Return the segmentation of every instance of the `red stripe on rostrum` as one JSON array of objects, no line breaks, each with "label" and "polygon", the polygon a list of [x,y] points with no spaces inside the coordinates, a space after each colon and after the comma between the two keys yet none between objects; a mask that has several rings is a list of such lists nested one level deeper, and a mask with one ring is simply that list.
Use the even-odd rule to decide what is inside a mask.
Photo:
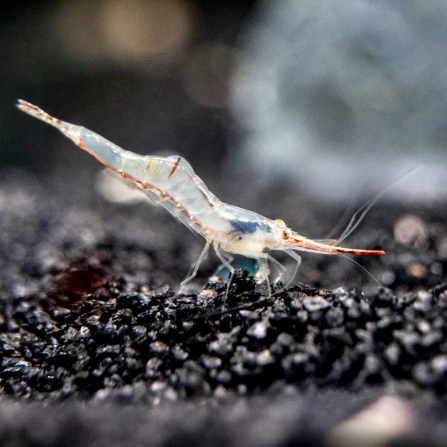
[{"label": "red stripe on rostrum", "polygon": [[339,253],[361,255],[381,255],[385,253],[384,251],[380,250],[358,249],[339,247],[315,242],[309,239],[304,238],[300,239],[295,237],[290,241],[292,246],[298,248],[319,253],[335,254]]}]

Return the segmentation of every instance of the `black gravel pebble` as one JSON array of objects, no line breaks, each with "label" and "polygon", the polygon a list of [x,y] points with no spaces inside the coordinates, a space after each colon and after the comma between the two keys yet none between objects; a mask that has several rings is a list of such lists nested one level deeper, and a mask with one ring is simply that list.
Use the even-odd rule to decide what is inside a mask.
[{"label": "black gravel pebble", "polygon": [[[0,413],[17,415],[14,423],[0,425],[0,443],[11,443],[19,429],[38,419],[37,410],[59,427],[44,445],[55,445],[69,436],[60,424],[74,424],[67,420],[75,414],[80,427],[87,429],[108,416],[117,422],[122,416],[123,405],[130,406],[129,428],[148,421],[149,414],[159,421],[150,423],[145,435],[152,437],[157,428],[163,434],[158,444],[179,442],[185,436],[204,445],[221,438],[234,445],[252,445],[247,441],[226,434],[226,428],[244,423],[254,431],[258,420],[283,419],[264,446],[299,439],[315,445],[341,421],[383,396],[391,394],[412,403],[419,424],[423,413],[443,407],[447,394],[447,284],[429,272],[413,284],[399,254],[412,251],[414,263],[438,262],[445,269],[446,261],[438,260],[431,248],[442,235],[429,233],[427,248],[419,252],[389,241],[391,257],[375,260],[375,271],[393,270],[395,281],[390,288],[365,286],[367,297],[360,286],[323,289],[320,282],[297,285],[267,298],[265,286],[257,284],[244,270],[237,271],[226,306],[223,311],[224,283],[210,283],[198,294],[176,296],[163,280],[174,282],[168,270],[185,272],[185,254],[191,246],[172,221],[173,236],[160,244],[159,237],[161,215],[145,226],[143,214],[124,220],[123,211],[105,203],[95,203],[96,212],[80,208],[60,193],[47,203],[38,188],[21,190],[7,182],[2,188],[11,195],[20,193],[13,204],[5,205],[0,220],[1,231],[0,370]],[[315,261],[315,267],[348,274],[344,264],[336,271],[324,257]],[[45,409],[28,408],[23,399],[53,403]],[[211,407],[216,409],[207,437],[198,438],[210,421]],[[35,443],[38,435],[31,432],[23,445]],[[226,410],[241,416],[233,426]],[[433,445],[440,445],[437,435],[427,437]],[[85,434],[86,443],[93,443],[96,436]],[[431,422],[442,424],[443,418],[439,413]],[[56,414],[60,405],[64,407],[64,416]],[[161,225],[172,225],[168,215]],[[314,414],[317,419],[310,424],[308,414]],[[329,411],[325,397],[332,396]],[[180,421],[187,413],[189,423]],[[173,431],[170,420],[178,421]],[[286,417],[283,408],[293,412]],[[375,246],[361,241],[360,246]],[[142,441],[133,433],[135,443]]]}]

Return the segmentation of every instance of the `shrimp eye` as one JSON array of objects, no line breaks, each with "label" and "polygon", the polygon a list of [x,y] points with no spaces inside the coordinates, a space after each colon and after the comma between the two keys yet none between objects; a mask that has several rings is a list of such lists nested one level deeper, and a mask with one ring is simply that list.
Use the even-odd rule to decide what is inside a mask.
[{"label": "shrimp eye", "polygon": [[289,229],[286,228],[281,230],[280,235],[281,239],[283,239],[285,241],[289,240],[291,236],[291,233]]}]

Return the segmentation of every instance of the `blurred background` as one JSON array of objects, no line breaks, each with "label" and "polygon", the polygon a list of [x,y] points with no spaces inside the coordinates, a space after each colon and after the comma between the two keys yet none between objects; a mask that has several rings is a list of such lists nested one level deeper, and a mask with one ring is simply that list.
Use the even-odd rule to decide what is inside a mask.
[{"label": "blurred background", "polygon": [[40,106],[52,114],[74,123],[84,125],[127,149],[143,154],[179,154],[188,159],[201,174],[210,181],[221,173],[222,162],[229,154],[228,136],[235,125],[230,113],[229,98],[230,80],[240,56],[237,41],[242,22],[254,5],[254,1],[242,1],[234,4],[203,0],[101,0],[96,2],[68,0],[64,1],[20,1],[1,9],[0,50],[1,54],[0,99],[1,144],[0,163],[3,171],[11,172],[11,168],[35,172],[37,176],[54,173],[63,174],[68,183],[74,172],[77,180],[87,182],[98,169],[98,164],[74,150],[52,131],[26,118],[13,107],[16,98],[23,98]]},{"label": "blurred background", "polygon": [[183,155],[220,199],[265,213],[266,191],[278,191],[278,200],[269,205],[273,213],[282,212],[287,221],[297,213],[301,198],[344,207],[354,195],[362,201],[409,169],[422,164],[425,169],[392,191],[388,198],[427,204],[447,199],[447,137],[447,3],[439,0],[425,2],[352,0],[284,0],[277,2],[242,0],[234,3],[215,0],[50,0],[37,2],[21,0],[0,9],[0,69],[0,171],[3,178],[26,172],[42,178],[56,174],[68,189],[70,184],[81,183],[107,193],[108,186],[97,180],[98,164],[86,154],[81,155],[49,127],[20,113],[13,105],[17,97],[26,99],[61,119],[88,127],[124,148],[142,154]]},{"label": "blurred background", "polygon": [[[141,283],[147,283],[148,272],[161,283],[180,281],[202,250],[202,243],[183,229],[163,210],[135,204],[138,199],[104,174],[98,162],[50,127],[14,108],[17,97],[32,102],[58,118],[87,127],[124,148],[140,154],[180,155],[187,159],[212,192],[222,200],[273,218],[282,218],[292,228],[311,238],[333,237],[342,232],[343,212],[355,209],[352,198],[360,204],[407,171],[422,164],[425,168],[392,189],[368,217],[368,222],[346,242],[350,246],[385,249],[396,253],[392,235],[407,247],[417,239],[425,248],[424,206],[444,216],[441,205],[447,200],[447,1],[431,0],[424,2],[365,0],[241,0],[233,3],[214,0],[52,0],[37,2],[21,0],[0,9],[0,208],[15,230],[20,221],[33,236],[39,231],[32,219],[37,211],[45,215],[38,225],[50,242],[38,235],[34,271],[44,271],[50,257],[56,264],[61,253],[74,259],[84,249],[98,249],[100,239],[107,247],[126,246],[114,264],[141,276]],[[310,283],[334,276],[331,285],[343,283],[346,273],[336,264],[331,274],[324,258],[315,256],[315,265],[307,261],[300,278]],[[386,285],[398,283],[393,267],[370,268],[377,259],[358,259]],[[32,259],[29,242],[17,231],[14,252],[17,259]],[[445,260],[446,237],[439,244],[439,257]],[[6,251],[12,252],[11,236],[4,233]],[[435,284],[442,272],[439,263],[433,271]],[[400,209],[386,206],[388,201],[401,204]],[[209,264],[205,277],[214,271],[216,264]],[[12,288],[17,282],[12,274],[7,275]],[[408,257],[398,263],[412,265]],[[137,268],[135,250],[141,255]],[[67,246],[77,250],[70,256]],[[394,262],[390,254],[383,262]],[[423,274],[408,274],[419,279]]]},{"label": "blurred background", "polygon": [[251,160],[262,179],[277,176],[303,183],[309,193],[325,200],[344,199],[363,185],[367,191],[377,189],[404,170],[424,163],[424,172],[393,191],[395,198],[424,201],[445,200],[447,189],[445,180],[447,136],[447,2],[432,0],[426,2],[353,0],[284,0],[280,2],[259,2],[239,39],[245,55],[237,66],[231,89],[231,105],[234,116],[245,130],[236,153],[241,162]]}]

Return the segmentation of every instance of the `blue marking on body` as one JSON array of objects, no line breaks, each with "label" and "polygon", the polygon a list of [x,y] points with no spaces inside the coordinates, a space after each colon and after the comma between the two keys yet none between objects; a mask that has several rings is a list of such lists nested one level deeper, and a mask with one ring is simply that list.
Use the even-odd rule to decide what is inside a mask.
[{"label": "blue marking on body", "polygon": [[255,221],[246,221],[234,220],[230,220],[231,225],[232,225],[235,230],[236,231],[241,232],[247,234],[253,233],[258,229],[259,225],[259,223]]}]

